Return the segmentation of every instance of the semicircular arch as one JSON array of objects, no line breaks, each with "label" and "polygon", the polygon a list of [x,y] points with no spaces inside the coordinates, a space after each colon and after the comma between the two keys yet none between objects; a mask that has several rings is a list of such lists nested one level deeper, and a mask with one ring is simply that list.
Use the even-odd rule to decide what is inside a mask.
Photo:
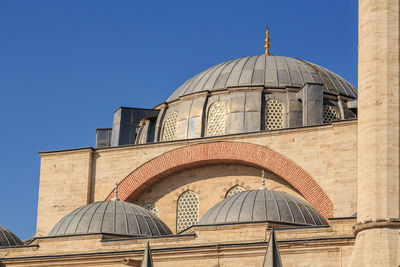
[{"label": "semicircular arch", "polygon": [[[134,201],[142,192],[155,183],[174,173],[189,169],[195,167],[225,163],[231,163],[247,165],[267,170],[276,174],[282,178],[298,190],[303,197],[327,219],[333,216],[334,207],[332,202],[324,191],[312,177],[303,169],[291,160],[276,152],[266,147],[250,143],[234,142],[223,142],[213,142],[191,145],[175,149],[158,156],[142,165],[133,171],[122,180],[118,186],[119,198],[124,201]],[[110,200],[113,196],[113,190],[106,199]]]}]

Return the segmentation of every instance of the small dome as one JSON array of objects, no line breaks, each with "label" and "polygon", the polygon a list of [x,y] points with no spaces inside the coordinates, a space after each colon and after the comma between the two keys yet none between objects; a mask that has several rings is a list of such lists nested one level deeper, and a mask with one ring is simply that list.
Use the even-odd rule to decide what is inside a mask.
[{"label": "small dome", "polygon": [[23,242],[14,234],[10,231],[4,227],[0,225],[0,247],[18,246],[23,245]]},{"label": "small dome", "polygon": [[305,201],[284,192],[269,190],[251,190],[238,193],[220,202],[206,212],[197,225],[207,225],[231,223],[252,222],[269,221],[309,226],[328,225],[323,216],[319,214],[316,210]]},{"label": "small dome", "polygon": [[353,86],[340,76],[322,67],[306,61],[290,57],[260,55],[262,56],[251,56],[239,58],[221,63],[206,70],[188,80],[183,84],[168,98],[167,102],[171,102],[183,96],[203,91],[215,91],[235,87],[243,87],[262,86],[266,88],[281,88],[292,87],[299,88],[303,86],[307,83],[318,83],[323,84],[323,89],[325,93],[349,97],[354,99],[357,98],[357,91]]},{"label": "small dome", "polygon": [[100,201],[83,206],[73,211],[61,219],[53,228],[48,236],[69,235],[95,233],[105,233],[140,236],[156,236],[169,235],[173,234],[166,224],[143,208],[137,205],[128,202],[116,201]]}]

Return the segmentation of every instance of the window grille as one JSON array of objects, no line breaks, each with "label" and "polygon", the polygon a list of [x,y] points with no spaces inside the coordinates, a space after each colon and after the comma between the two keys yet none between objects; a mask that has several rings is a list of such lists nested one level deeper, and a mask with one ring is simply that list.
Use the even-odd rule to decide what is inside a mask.
[{"label": "window grille", "polygon": [[244,188],[238,185],[237,185],[233,187],[227,191],[225,198],[231,197],[232,196],[236,194],[241,192],[246,191]]},{"label": "window grille", "polygon": [[175,111],[174,113],[170,114],[165,121],[164,126],[162,138],[162,141],[170,141],[175,139],[176,126],[177,114]]},{"label": "window grille", "polygon": [[157,208],[154,204],[146,204],[142,207],[151,213],[152,214],[158,217],[159,216],[159,212]]},{"label": "window grille", "polygon": [[178,233],[197,223],[198,222],[199,204],[199,200],[197,194],[192,191],[187,191],[183,193],[182,193],[178,200],[177,213],[177,233]]},{"label": "window grille", "polygon": [[329,124],[334,120],[339,119],[338,114],[335,108],[331,106],[325,105],[323,108],[323,124]]},{"label": "window grille", "polygon": [[266,122],[265,126],[266,130],[271,130],[280,129],[284,127],[284,108],[281,102],[280,102],[276,100],[269,100],[266,104],[265,114]]},{"label": "window grille", "polygon": [[207,135],[210,136],[216,136],[225,134],[225,127],[226,109],[225,104],[222,102],[218,102],[213,104],[212,104],[209,109],[208,117],[207,130]]}]

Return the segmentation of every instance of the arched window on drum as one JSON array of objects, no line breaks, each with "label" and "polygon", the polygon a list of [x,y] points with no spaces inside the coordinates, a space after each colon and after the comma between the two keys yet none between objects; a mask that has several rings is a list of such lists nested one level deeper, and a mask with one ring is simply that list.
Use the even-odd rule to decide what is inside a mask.
[{"label": "arched window on drum", "polygon": [[242,187],[238,185],[237,185],[235,186],[234,186],[228,190],[225,196],[225,198],[231,197],[232,196],[236,194],[241,192],[246,191],[245,188]]},{"label": "arched window on drum", "polygon": [[326,105],[324,106],[323,107],[323,124],[329,124],[333,121],[339,119],[338,113],[335,107],[327,105]]},{"label": "arched window on drum", "polygon": [[207,136],[215,136],[224,135],[225,133],[226,110],[226,108],[225,103],[221,102],[216,102],[210,106],[208,113],[207,128]]},{"label": "arched window on drum", "polygon": [[157,206],[156,208],[155,204],[146,204],[142,207],[151,213],[152,214],[158,217],[159,216],[159,212]]},{"label": "arched window on drum", "polygon": [[281,102],[280,102],[276,100],[270,100],[266,102],[265,113],[265,129],[267,130],[271,130],[280,129],[284,128],[284,122],[285,124],[284,117],[284,108]]},{"label": "arched window on drum", "polygon": [[192,191],[188,190],[181,194],[178,199],[177,208],[177,233],[178,233],[190,227],[198,222],[199,214],[199,199],[196,193]]},{"label": "arched window on drum", "polygon": [[162,141],[170,141],[175,139],[176,126],[177,122],[177,113],[175,112],[171,113],[173,114],[168,115],[168,116],[165,121],[164,124],[162,136]]}]

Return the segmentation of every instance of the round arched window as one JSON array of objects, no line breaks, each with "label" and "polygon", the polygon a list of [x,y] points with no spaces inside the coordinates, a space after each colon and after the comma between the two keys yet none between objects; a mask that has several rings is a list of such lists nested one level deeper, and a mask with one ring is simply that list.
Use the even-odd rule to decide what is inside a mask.
[{"label": "round arched window", "polygon": [[241,192],[246,191],[245,188],[242,187],[238,185],[234,186],[227,191],[225,198],[231,197],[232,196],[236,194]]},{"label": "round arched window", "polygon": [[178,200],[177,211],[177,233],[178,233],[197,223],[199,215],[199,199],[196,193],[190,190],[181,194]]},{"label": "round arched window", "polygon": [[152,214],[158,217],[159,216],[159,212],[157,207],[153,204],[146,204],[142,207],[148,211]]},{"label": "round arched window", "polygon": [[174,112],[167,117],[164,124],[162,137],[162,141],[170,141],[175,139],[176,125],[177,118],[177,114],[178,113]]},{"label": "round arched window", "polygon": [[217,103],[212,104],[209,109],[208,115],[207,128],[207,136],[216,136],[225,134],[225,126],[226,110],[225,103],[221,102],[217,102]]},{"label": "round arched window", "polygon": [[271,130],[280,129],[284,127],[284,108],[281,102],[280,102],[276,100],[270,100],[266,102],[265,115],[266,122],[265,126],[266,130]]},{"label": "round arched window", "polygon": [[325,105],[323,108],[323,124],[330,124],[333,120],[337,120],[339,117],[337,112],[335,108],[332,106]]}]

